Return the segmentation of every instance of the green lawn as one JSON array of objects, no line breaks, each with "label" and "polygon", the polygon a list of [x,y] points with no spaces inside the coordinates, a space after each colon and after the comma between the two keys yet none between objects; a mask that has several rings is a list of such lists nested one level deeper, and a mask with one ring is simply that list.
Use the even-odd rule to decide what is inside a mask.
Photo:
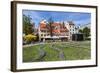
[{"label": "green lawn", "polygon": [[90,59],[91,57],[90,41],[82,41],[78,42],[62,42],[48,43],[37,45],[32,46],[28,47],[23,47],[23,62],[32,62],[47,61],[53,61],[68,60],[81,60]]}]

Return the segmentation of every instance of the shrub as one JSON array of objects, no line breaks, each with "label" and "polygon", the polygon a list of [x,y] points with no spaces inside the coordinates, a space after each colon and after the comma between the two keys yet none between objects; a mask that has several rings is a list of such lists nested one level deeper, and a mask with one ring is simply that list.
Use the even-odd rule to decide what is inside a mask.
[{"label": "shrub", "polygon": [[91,38],[85,38],[85,40],[91,40]]},{"label": "shrub", "polygon": [[28,42],[26,43],[31,43],[37,39],[37,36],[30,34],[24,36],[24,41]]}]

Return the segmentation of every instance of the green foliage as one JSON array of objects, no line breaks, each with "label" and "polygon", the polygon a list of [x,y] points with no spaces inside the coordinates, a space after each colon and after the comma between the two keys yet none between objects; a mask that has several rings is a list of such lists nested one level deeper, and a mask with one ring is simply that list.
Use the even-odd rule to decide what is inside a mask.
[{"label": "green foliage", "polygon": [[23,34],[24,32],[27,36],[27,34],[31,34],[33,31],[32,27],[31,20],[30,16],[23,15]]},{"label": "green foliage", "polygon": [[90,35],[90,29],[87,27],[86,26],[83,30],[83,32],[85,35],[85,37],[89,37]]},{"label": "green foliage", "polygon": [[37,38],[37,36],[31,34],[27,34],[29,35],[24,36],[24,40],[28,43],[32,43],[31,42],[36,40]]},{"label": "green foliage", "polygon": [[83,30],[81,29],[78,31],[81,33],[83,33]]},{"label": "green foliage", "polygon": [[39,41],[39,34],[36,34],[36,38],[37,36],[36,41]]},{"label": "green foliage", "polygon": [[80,28],[79,32],[84,34],[85,38],[89,37],[90,35],[90,28],[87,27],[83,28],[83,30],[81,29]]}]

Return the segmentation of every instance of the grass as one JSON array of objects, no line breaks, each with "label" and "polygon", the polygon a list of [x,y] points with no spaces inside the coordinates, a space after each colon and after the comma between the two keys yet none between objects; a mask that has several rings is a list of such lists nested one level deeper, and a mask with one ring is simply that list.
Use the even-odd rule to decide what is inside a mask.
[{"label": "grass", "polygon": [[[28,47],[23,47],[23,62],[31,62],[46,61],[60,61],[61,59],[59,57],[59,52],[62,51],[64,55],[64,60],[81,60],[90,59],[91,57],[91,52],[90,41],[82,41],[78,42],[63,42],[49,43],[38,45],[36,45]],[[39,53],[40,55],[39,49],[40,49],[45,52],[45,54],[41,59],[37,59],[39,58]],[[60,49],[59,50],[59,51],[55,49],[56,48]]]},{"label": "grass", "polygon": [[46,44],[44,49],[46,53],[46,56],[44,58],[45,61],[52,61],[59,60],[58,56],[58,52],[51,47],[50,48],[50,44]]},{"label": "grass", "polygon": [[[66,46],[63,46],[61,45],[62,47],[61,48],[62,48],[62,50],[64,51],[65,57],[66,60],[83,60],[83,59],[90,59],[90,56],[91,56],[90,42],[87,41],[84,41],[84,42],[70,42],[70,43],[67,43],[67,46],[66,43],[62,44]],[[59,43],[58,45],[60,45]],[[63,47],[65,47],[63,48]]]},{"label": "grass", "polygon": [[25,62],[34,61],[34,59],[38,57],[38,50],[37,46],[30,46],[32,47],[27,47],[23,49],[23,59]]}]

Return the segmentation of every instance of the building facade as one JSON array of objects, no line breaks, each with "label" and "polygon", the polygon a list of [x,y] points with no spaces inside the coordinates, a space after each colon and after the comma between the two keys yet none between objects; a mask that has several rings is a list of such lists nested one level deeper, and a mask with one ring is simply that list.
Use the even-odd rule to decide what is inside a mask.
[{"label": "building facade", "polygon": [[78,26],[77,28],[76,25],[71,21],[67,21],[66,23],[65,21],[65,26],[68,28],[69,32],[69,39],[72,39],[72,34],[75,34],[79,32]]},{"label": "building facade", "polygon": [[[51,24],[47,24],[49,23],[45,20],[42,20],[39,25],[38,29],[39,39],[40,41],[44,40],[45,42],[45,39],[59,39],[64,40],[62,39],[66,40],[70,40],[72,36],[72,34],[78,33],[78,29],[77,31],[75,24],[72,22],[71,21],[66,23],[62,22],[64,23],[58,22],[54,22]],[[51,28],[53,29],[50,29]]]}]

